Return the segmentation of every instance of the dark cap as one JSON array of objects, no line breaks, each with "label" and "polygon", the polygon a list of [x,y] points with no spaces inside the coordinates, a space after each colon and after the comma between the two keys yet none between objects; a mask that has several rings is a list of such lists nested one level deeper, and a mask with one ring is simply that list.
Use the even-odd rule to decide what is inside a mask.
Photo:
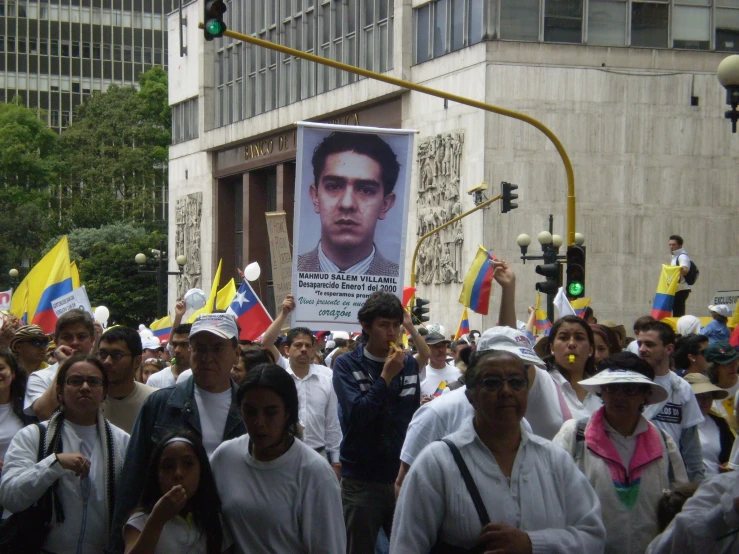
[{"label": "dark cap", "polygon": [[739,354],[729,342],[722,341],[710,344],[703,350],[702,354],[707,361],[718,364],[727,364],[739,358]]},{"label": "dark cap", "polygon": [[424,337],[425,342],[429,345],[433,345],[438,344],[444,342],[448,343],[452,342],[440,333],[436,332],[432,332]]}]

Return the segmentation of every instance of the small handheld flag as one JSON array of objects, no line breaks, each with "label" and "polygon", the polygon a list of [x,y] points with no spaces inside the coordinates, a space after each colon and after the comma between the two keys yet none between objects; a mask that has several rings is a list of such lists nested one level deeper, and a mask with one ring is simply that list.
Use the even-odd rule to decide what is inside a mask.
[{"label": "small handheld flag", "polygon": [[234,315],[240,328],[239,340],[255,340],[268,329],[273,320],[246,280],[244,280],[238,290],[236,296],[227,310],[227,313]]},{"label": "small handheld flag", "polygon": [[169,341],[172,329],[172,318],[168,315],[163,318],[157,320],[151,323],[149,327],[152,331],[154,336],[158,338],[162,342]]},{"label": "small handheld flag", "polygon": [[579,298],[577,299],[573,299],[570,303],[575,312],[578,317],[584,318],[586,309],[590,303],[591,298]]},{"label": "small handheld flag", "polygon": [[459,301],[463,306],[467,307],[480,314],[487,315],[489,308],[489,303],[492,287],[494,269],[489,262],[495,259],[491,252],[487,251],[482,245],[479,244],[478,251],[466,276],[463,285]]},{"label": "small handheld flag", "polygon": [[541,295],[540,293],[537,293],[537,297],[535,309],[535,320],[534,324],[535,328],[539,331],[545,331],[553,326],[548,317],[547,312],[540,309]]},{"label": "small handheld flag", "polygon": [[663,263],[660,277],[651,312],[651,316],[658,320],[671,316],[675,293],[677,290],[680,273],[680,266],[664,265]]},{"label": "small handheld flag", "polygon": [[468,313],[467,308],[465,308],[461,317],[459,325],[457,331],[455,335],[455,340],[460,339],[464,335],[469,334],[470,328],[468,317]]}]

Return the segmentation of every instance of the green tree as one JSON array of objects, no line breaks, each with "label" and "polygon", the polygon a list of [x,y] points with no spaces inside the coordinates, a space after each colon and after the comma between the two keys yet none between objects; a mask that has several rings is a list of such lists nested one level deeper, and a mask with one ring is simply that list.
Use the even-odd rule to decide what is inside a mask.
[{"label": "green tree", "polygon": [[[156,232],[149,233],[142,228],[127,224],[114,224],[95,229],[87,228],[75,229],[68,234],[71,259],[76,260],[80,271],[81,282],[85,287],[93,307],[104,304],[110,311],[110,323],[136,327],[140,323],[150,324],[156,317],[157,282],[155,274],[139,274],[138,266],[134,261],[135,255],[140,252],[148,253],[153,248],[158,248],[161,240],[166,241],[166,237]],[[56,237],[47,243],[47,249],[51,248],[61,237]]]},{"label": "green tree", "polygon": [[58,136],[47,128],[39,113],[22,105],[17,97],[9,103],[0,103],[0,214],[0,238],[0,288],[4,289],[11,285],[7,272],[10,268],[17,267],[22,259],[38,261],[42,249],[51,234],[56,233],[53,219],[48,209],[50,201],[50,186],[56,182],[60,166],[58,151]]},{"label": "green tree", "polygon": [[167,74],[160,68],[154,68],[140,76],[141,88],[112,86],[105,93],[96,93],[86,102],[78,107],[73,124],[61,135],[61,150],[65,160],[60,211],[64,230],[80,227],[97,227],[116,222],[128,222],[162,230],[164,223],[160,211],[163,191],[166,191],[168,175],[168,147],[171,141],[170,114],[167,97]]}]

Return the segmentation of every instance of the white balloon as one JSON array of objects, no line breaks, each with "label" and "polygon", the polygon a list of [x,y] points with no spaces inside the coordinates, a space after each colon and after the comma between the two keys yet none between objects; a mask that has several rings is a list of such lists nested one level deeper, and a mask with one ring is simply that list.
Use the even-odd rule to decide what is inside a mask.
[{"label": "white balloon", "polygon": [[94,320],[104,326],[107,325],[108,320],[110,315],[109,309],[104,306],[98,306],[94,312]]},{"label": "white balloon", "polygon": [[255,281],[259,278],[261,273],[261,269],[257,261],[252,263],[248,264],[244,270],[244,275],[246,280],[251,282]]},{"label": "white balloon", "polygon": [[190,289],[185,293],[184,298],[187,308],[197,310],[205,306],[206,302],[206,297],[204,291],[200,289],[194,288]]}]

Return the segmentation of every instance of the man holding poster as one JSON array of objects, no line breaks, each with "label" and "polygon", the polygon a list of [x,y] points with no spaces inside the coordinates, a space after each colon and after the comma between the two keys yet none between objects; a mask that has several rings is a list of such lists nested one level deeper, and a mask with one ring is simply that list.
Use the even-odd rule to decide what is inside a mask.
[{"label": "man holding poster", "polygon": [[298,133],[298,172],[297,179],[294,244],[293,286],[296,291],[297,305],[292,324],[320,327],[322,323],[343,324],[343,328],[358,330],[356,314],[366,299],[376,290],[384,290],[401,297],[402,283],[413,131],[392,129],[379,129],[300,123]]}]

